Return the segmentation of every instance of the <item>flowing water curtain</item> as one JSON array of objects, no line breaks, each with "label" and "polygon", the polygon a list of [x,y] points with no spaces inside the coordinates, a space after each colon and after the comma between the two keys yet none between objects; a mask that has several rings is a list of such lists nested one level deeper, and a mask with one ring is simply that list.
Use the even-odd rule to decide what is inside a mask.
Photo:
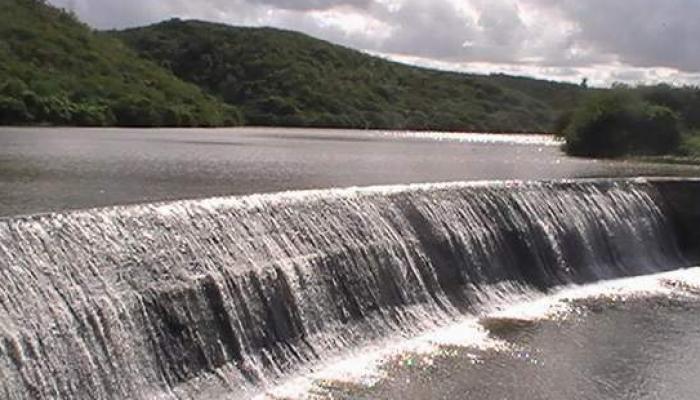
[{"label": "flowing water curtain", "polygon": [[640,181],[589,181],[581,182],[519,184],[451,184],[305,192],[130,206],[5,220],[0,223],[0,390],[8,399],[122,397],[213,397],[225,393],[250,393],[299,368],[349,348],[396,334],[408,336],[478,311],[483,302],[521,290],[547,290],[553,286],[650,273],[684,265],[665,206],[653,185]]}]

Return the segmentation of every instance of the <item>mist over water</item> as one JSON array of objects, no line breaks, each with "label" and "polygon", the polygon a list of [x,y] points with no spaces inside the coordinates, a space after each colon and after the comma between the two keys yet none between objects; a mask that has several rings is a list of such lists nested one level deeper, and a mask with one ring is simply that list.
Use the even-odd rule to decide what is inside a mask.
[{"label": "mist over water", "polygon": [[498,301],[533,292],[543,293],[557,286],[652,273],[687,266],[663,199],[652,184],[642,180],[549,183],[464,183],[314,191],[139,205],[0,220],[0,360],[1,392],[9,399],[50,398],[210,398],[251,397],[352,350],[393,337],[410,337],[460,320]]}]

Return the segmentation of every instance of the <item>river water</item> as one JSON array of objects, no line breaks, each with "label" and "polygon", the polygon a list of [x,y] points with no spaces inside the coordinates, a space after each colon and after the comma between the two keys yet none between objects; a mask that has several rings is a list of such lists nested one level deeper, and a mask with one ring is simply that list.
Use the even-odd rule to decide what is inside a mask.
[{"label": "river water", "polygon": [[700,168],[585,160],[565,157],[551,137],[542,136],[463,134],[251,128],[210,130],[198,129],[162,129],[0,128],[0,216],[164,200],[339,187],[474,180],[582,178],[608,176],[700,175]]},{"label": "river water", "polygon": [[[642,175],[698,176],[698,168],[584,160],[564,157],[552,137],[263,129],[201,130],[2,129],[0,135],[0,311],[0,399],[97,398],[174,399],[553,399],[693,399],[700,388],[695,377],[700,371],[700,270],[690,257],[698,246],[679,239],[680,225],[666,197],[663,181],[619,178]],[[671,181],[675,188],[697,188],[697,180]],[[616,179],[559,180],[616,176]]]},{"label": "river water", "polygon": [[311,393],[314,399],[470,399],[587,400],[610,399],[646,400],[657,399],[688,400],[697,398],[700,387],[697,377],[700,371],[700,268],[666,274],[614,281],[572,289],[564,289],[552,296],[505,306],[500,310],[446,329],[427,334],[402,348],[376,350],[372,357],[365,355],[318,373],[314,379],[299,380],[278,389],[274,396],[298,396],[294,389],[304,388],[300,393]]}]

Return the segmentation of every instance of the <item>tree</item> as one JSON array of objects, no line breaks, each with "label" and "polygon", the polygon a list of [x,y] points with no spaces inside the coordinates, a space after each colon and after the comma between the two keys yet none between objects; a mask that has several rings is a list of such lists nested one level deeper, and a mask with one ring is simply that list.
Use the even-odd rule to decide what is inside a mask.
[{"label": "tree", "polygon": [[564,132],[567,142],[565,148],[569,154],[580,156],[599,157],[617,157],[625,155],[655,155],[671,153],[677,149],[681,140],[678,115],[668,108],[647,103],[627,89],[616,89],[595,95],[574,112],[570,123]]},{"label": "tree", "polygon": [[22,101],[8,96],[0,95],[0,125],[9,125],[20,124],[28,122],[31,118],[26,106]]}]

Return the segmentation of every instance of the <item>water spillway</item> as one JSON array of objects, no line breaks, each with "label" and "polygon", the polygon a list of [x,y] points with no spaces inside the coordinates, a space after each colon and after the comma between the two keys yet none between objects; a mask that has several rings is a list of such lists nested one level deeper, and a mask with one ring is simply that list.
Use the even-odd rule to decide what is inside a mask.
[{"label": "water spillway", "polygon": [[299,192],[139,205],[14,218],[0,220],[0,397],[10,399],[89,398],[214,398],[252,394],[281,377],[346,349],[393,335],[410,335],[476,311],[493,295],[484,288],[502,285],[545,291],[556,286],[651,273],[688,266],[687,258],[694,256],[698,210],[699,181],[637,179],[523,183],[463,183]]}]

